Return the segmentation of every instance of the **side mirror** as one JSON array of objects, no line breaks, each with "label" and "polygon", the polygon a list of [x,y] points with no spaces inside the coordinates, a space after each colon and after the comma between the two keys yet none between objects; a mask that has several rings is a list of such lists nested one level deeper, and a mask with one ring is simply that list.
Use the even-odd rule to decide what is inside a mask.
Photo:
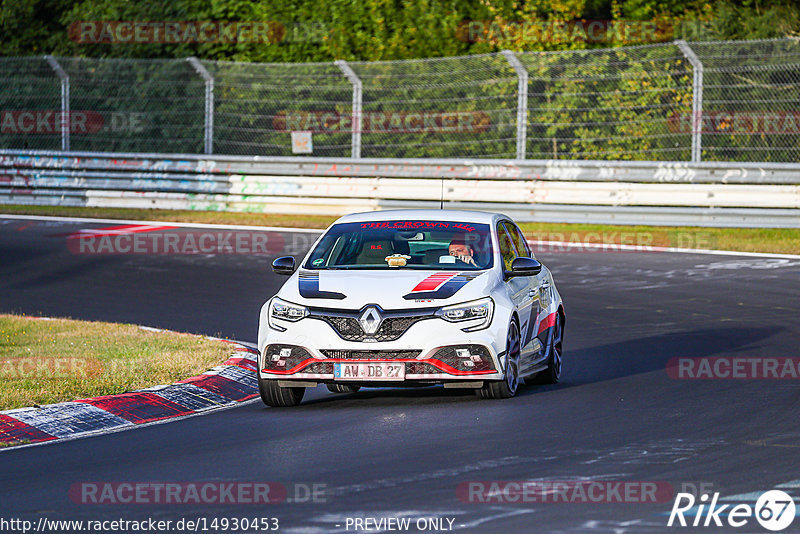
[{"label": "side mirror", "polygon": [[283,256],[285,257],[280,257],[274,260],[272,264],[272,268],[275,273],[281,275],[290,275],[294,272],[295,268],[295,262],[294,257],[290,256]]},{"label": "side mirror", "polygon": [[532,258],[526,257],[517,257],[512,261],[511,271],[507,273],[507,277],[520,276],[534,276],[540,273],[543,264]]}]

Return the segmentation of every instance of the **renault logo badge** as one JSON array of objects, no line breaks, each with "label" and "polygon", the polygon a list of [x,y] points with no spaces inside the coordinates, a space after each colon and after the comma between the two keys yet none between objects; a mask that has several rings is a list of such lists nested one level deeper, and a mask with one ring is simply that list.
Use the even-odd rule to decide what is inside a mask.
[{"label": "renault logo badge", "polygon": [[359,323],[364,333],[369,335],[373,335],[378,331],[383,319],[377,307],[373,306],[368,306],[359,318]]}]

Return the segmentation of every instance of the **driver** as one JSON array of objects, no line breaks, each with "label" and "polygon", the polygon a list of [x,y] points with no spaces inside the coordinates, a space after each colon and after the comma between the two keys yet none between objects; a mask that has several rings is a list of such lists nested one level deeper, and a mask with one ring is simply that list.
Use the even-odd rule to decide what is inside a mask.
[{"label": "driver", "polygon": [[456,236],[452,240],[449,246],[449,254],[455,257],[459,260],[470,265],[477,267],[477,265],[473,257],[474,251],[472,247],[468,245],[463,237]]}]

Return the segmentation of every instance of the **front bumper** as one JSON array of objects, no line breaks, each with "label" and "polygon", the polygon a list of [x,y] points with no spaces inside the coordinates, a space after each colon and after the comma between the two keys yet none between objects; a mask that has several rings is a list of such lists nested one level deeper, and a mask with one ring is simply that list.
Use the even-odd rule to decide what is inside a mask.
[{"label": "front bumper", "polygon": [[[506,322],[496,314],[488,328],[474,332],[463,332],[467,324],[451,323],[438,318],[425,319],[412,324],[404,334],[395,340],[387,342],[368,342],[346,341],[324,320],[305,318],[295,323],[280,323],[287,330],[280,332],[269,327],[266,321],[266,308],[262,312],[259,340],[259,373],[263,379],[294,380],[324,382],[338,382],[333,371],[336,363],[365,363],[396,362],[405,365],[405,376],[401,382],[380,381],[374,384],[385,386],[497,380],[503,379],[505,330],[496,326]],[[350,379],[342,383],[366,385],[370,381],[360,382]]]}]

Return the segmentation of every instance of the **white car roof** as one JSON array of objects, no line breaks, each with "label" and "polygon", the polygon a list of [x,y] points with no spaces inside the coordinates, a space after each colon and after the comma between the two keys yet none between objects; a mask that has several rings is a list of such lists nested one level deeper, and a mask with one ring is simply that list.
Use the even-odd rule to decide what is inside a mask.
[{"label": "white car roof", "polygon": [[335,224],[342,223],[383,221],[405,219],[469,222],[480,224],[490,224],[497,219],[506,218],[500,214],[487,212],[464,210],[430,209],[405,209],[401,210],[385,210],[357,213],[346,215],[337,220]]}]

